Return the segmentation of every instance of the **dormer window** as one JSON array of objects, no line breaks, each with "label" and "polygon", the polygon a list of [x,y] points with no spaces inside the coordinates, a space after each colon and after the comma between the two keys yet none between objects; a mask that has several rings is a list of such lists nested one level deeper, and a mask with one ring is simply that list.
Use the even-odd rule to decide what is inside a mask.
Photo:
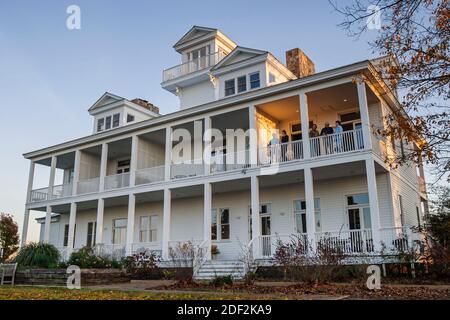
[{"label": "dormer window", "polygon": [[259,72],[255,72],[255,73],[250,74],[250,88],[252,89],[259,88],[260,86],[260,74]]},{"label": "dormer window", "polygon": [[114,114],[113,117],[113,128],[118,127],[120,122],[120,114]]},{"label": "dormer window", "polygon": [[109,116],[104,119],[106,119],[105,122],[105,130],[107,130],[111,128],[111,116]]},{"label": "dormer window", "polygon": [[99,132],[103,131],[104,121],[103,117],[102,119],[98,119],[97,124],[97,132]]},{"label": "dormer window", "polygon": [[242,77],[238,77],[237,80],[238,93],[239,93],[243,92],[247,90],[247,80],[246,76],[240,76]]},{"label": "dormer window", "polygon": [[235,95],[235,79],[232,79],[230,80],[225,81],[225,96]]},{"label": "dormer window", "polygon": [[130,114],[127,114],[127,123],[132,122],[135,120],[135,116]]}]

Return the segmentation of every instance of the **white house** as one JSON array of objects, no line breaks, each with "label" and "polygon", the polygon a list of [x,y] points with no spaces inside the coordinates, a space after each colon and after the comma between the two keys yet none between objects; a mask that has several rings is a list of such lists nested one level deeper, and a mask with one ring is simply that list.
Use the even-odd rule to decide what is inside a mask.
[{"label": "white house", "polygon": [[[94,118],[93,134],[24,154],[31,161],[22,242],[26,241],[30,210],[46,212],[45,218],[37,219],[42,224],[41,241],[52,243],[66,254],[85,246],[100,248],[106,252],[122,255],[142,250],[156,250],[167,260],[170,248],[180,242],[192,241],[197,247],[206,249],[205,259],[211,259],[210,245],[216,245],[219,252],[215,257],[218,261],[236,261],[243,249],[252,250],[254,260],[271,259],[277,240],[301,234],[315,247],[325,239],[349,254],[377,255],[383,245],[393,252],[401,246],[411,246],[409,227],[419,225],[427,206],[423,168],[412,165],[392,168],[385,164],[385,158],[417,145],[405,141],[379,138],[373,129],[383,129],[385,115],[404,112],[395,95],[378,76],[377,61],[366,60],[315,74],[313,62],[299,49],[288,50],[286,66],[269,52],[239,46],[217,29],[194,26],[173,46],[180,55],[181,64],[164,70],[161,86],[180,98],[180,111],[160,116],[157,108],[142,99],[128,100],[107,92],[88,110]],[[225,134],[227,129],[241,129],[247,133],[242,141],[230,147],[230,137],[211,141],[209,128]],[[35,165],[50,166],[49,186],[42,189],[32,189]],[[327,122],[334,128],[336,119],[341,121],[343,131],[326,135],[306,134],[315,124],[321,132]],[[177,147],[181,143],[176,132],[194,135],[180,161]],[[289,141],[282,143],[272,139],[277,132],[286,131]],[[56,170],[63,170],[63,184],[55,185]]]}]

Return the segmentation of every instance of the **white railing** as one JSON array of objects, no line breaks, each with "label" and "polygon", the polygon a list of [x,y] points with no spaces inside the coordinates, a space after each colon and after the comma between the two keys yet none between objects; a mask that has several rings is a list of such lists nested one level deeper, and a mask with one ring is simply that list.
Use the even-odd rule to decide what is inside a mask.
[{"label": "white railing", "polygon": [[156,166],[158,167],[153,167],[142,169],[136,171],[136,180],[135,185],[148,184],[163,181],[165,177],[165,166]]},{"label": "white railing", "polygon": [[193,276],[195,277],[198,272],[202,266],[206,261],[208,257],[208,254],[211,249],[211,241],[209,240],[204,240],[204,241],[199,244],[199,245],[195,247],[195,250],[193,264]]},{"label": "white railing", "polygon": [[99,177],[95,177],[97,178],[93,178],[84,180],[80,180],[77,184],[77,191],[76,189],[77,194],[85,194],[97,192],[99,191]]},{"label": "white railing", "polygon": [[37,202],[44,201],[48,200],[48,194],[49,188],[47,187],[48,188],[43,188],[32,190],[31,192],[29,201],[32,202]]},{"label": "white railing", "polygon": [[111,175],[105,177],[105,185],[104,183],[105,190],[117,189],[127,187],[130,185],[130,172],[126,173]]},{"label": "white railing", "polygon": [[125,245],[121,244],[96,244],[94,248],[94,253],[99,256],[104,257],[106,257],[113,260],[119,261],[126,256]]},{"label": "white railing", "polygon": [[333,134],[310,138],[311,157],[317,157],[335,154],[339,154],[364,149],[363,134],[361,129],[357,129]]},{"label": "white railing", "polygon": [[200,176],[204,174],[204,168],[203,159],[199,159],[195,160],[191,160],[180,163],[172,164],[171,167],[171,179],[179,179],[191,177]]},{"label": "white railing", "polygon": [[351,254],[370,253],[374,252],[374,247],[371,229],[362,229],[360,230],[352,230],[328,232],[320,232],[315,234],[316,241],[316,245],[322,249],[332,252],[347,254]]},{"label": "white railing", "polygon": [[69,258],[68,251],[68,247],[57,247],[58,251],[59,251],[60,257],[62,261],[67,261]]},{"label": "white railing", "polygon": [[217,154],[211,157],[211,173],[231,171],[236,170],[240,170],[251,167],[250,161],[249,156],[250,158],[249,150],[244,150],[231,153],[225,153]]},{"label": "white railing", "polygon": [[216,52],[209,55],[200,57],[196,59],[187,61],[183,63],[173,67],[167,69],[163,71],[163,82],[175,79],[182,76],[198,71],[202,70],[215,65],[226,56],[223,52]]},{"label": "white railing", "polygon": [[66,184],[58,185],[53,187],[52,198],[55,199],[61,198],[68,197],[72,195],[72,186],[74,186],[70,183],[71,184]]},{"label": "white railing", "polygon": [[153,253],[157,255],[157,257],[161,258],[162,248],[161,242],[154,241],[156,242],[145,242],[133,243],[132,246],[132,253],[136,254],[137,253],[144,253],[149,254]]},{"label": "white railing", "polygon": [[259,246],[260,256],[263,258],[272,258],[276,252],[279,243],[287,244],[292,243],[298,243],[300,240],[305,246],[305,255],[308,249],[307,240],[307,234],[300,233],[302,234],[279,234],[263,235],[259,237]]},{"label": "white railing", "polygon": [[298,140],[293,142],[289,142],[261,147],[259,147],[259,152],[258,163],[261,165],[279,163],[287,162],[297,160],[303,159],[303,145],[302,140]]},{"label": "white railing", "polygon": [[380,229],[380,236],[382,244],[383,253],[388,254],[395,254],[408,251],[414,248],[415,241],[420,239],[419,238],[418,234],[414,234],[410,228],[406,227],[394,227],[390,228],[384,228]]}]

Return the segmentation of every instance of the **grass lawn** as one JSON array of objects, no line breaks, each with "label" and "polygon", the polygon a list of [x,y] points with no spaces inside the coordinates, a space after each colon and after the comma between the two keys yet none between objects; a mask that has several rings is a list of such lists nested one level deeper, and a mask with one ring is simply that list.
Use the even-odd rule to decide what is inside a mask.
[{"label": "grass lawn", "polygon": [[33,287],[18,286],[13,287],[0,287],[0,300],[219,300],[223,299],[230,300],[253,299],[287,299],[287,296],[274,296],[239,293],[226,294],[208,293],[201,292],[197,293],[189,292],[175,292],[171,293],[163,292],[121,291],[115,290],[92,290],[88,289],[74,290],[63,288]]}]

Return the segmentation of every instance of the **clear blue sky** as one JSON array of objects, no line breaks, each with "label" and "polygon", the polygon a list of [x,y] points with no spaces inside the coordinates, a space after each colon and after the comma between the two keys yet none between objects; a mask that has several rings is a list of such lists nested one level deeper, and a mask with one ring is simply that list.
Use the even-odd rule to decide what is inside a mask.
[{"label": "clear blue sky", "polygon": [[[335,13],[326,0],[318,1],[248,1],[160,1],[52,0],[32,1],[0,0],[0,104],[2,113],[0,129],[2,152],[0,159],[0,211],[13,214],[21,226],[24,207],[29,161],[23,159],[22,153],[91,134],[93,124],[87,109],[106,91],[130,98],[142,97],[159,106],[162,113],[174,112],[179,107],[177,98],[160,87],[162,70],[179,63],[179,56],[171,46],[194,25],[218,28],[237,43],[243,46],[270,51],[284,63],[284,51],[296,47],[302,48],[316,64],[316,70],[321,71],[373,57],[367,38],[376,36],[376,30],[357,41],[348,37],[337,25],[343,18]],[[66,25],[66,9],[71,3],[81,7],[81,30],[67,30]],[[46,186],[48,176],[38,171],[35,186]],[[36,225],[33,221],[30,237],[37,240]]]}]

